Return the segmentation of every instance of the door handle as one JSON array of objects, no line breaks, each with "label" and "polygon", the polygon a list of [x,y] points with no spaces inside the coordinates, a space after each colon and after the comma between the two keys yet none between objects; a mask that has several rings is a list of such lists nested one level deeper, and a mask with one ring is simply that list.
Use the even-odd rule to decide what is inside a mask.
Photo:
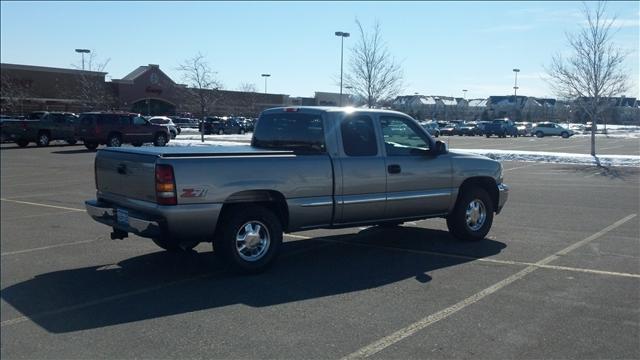
[{"label": "door handle", "polygon": [[391,174],[396,174],[401,172],[401,168],[400,165],[394,164],[392,165],[388,165],[388,172]]}]

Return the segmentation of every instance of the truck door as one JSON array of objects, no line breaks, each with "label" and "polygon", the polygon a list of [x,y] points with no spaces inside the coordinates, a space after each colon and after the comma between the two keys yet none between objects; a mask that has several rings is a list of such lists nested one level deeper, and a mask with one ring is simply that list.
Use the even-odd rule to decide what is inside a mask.
[{"label": "truck door", "polygon": [[415,122],[407,118],[391,115],[380,115],[379,122],[383,136],[386,159],[386,175],[387,179],[385,215],[386,219],[417,217],[447,213],[452,192],[451,188],[452,180],[450,156],[448,154],[434,155],[429,150],[430,142],[428,138]]},{"label": "truck door", "polygon": [[359,114],[345,117],[340,124],[340,134],[339,138],[341,152],[338,164],[342,174],[342,178],[335,181],[342,181],[341,186],[336,185],[336,188],[341,188],[341,192],[336,194],[336,223],[343,224],[372,221],[383,218],[386,198],[385,192],[386,184],[385,161],[379,145],[378,138],[372,117]]}]

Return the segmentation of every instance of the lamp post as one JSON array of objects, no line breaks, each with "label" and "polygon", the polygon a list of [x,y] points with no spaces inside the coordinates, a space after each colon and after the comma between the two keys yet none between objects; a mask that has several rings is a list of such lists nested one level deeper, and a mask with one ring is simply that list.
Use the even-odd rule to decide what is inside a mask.
[{"label": "lamp post", "polygon": [[340,81],[340,97],[339,106],[342,106],[342,98],[343,78],[343,56],[344,38],[348,37],[351,35],[350,34],[346,32],[342,32],[338,31],[339,32],[335,32],[335,35],[341,37],[341,63],[340,68],[341,66]]},{"label": "lamp post", "polygon": [[90,53],[90,50],[88,49],[75,49],[75,52],[83,54],[82,55],[82,70],[86,69],[85,68],[84,63],[84,54],[86,53]]},{"label": "lamp post", "polygon": [[262,77],[264,77],[265,85],[265,95],[267,92],[267,78],[271,76],[271,74],[261,74]]},{"label": "lamp post", "polygon": [[520,69],[516,68],[514,68],[513,71],[515,73],[515,77],[514,90],[514,99],[517,95],[517,88],[518,90],[517,82],[517,78],[518,74],[520,71]]}]

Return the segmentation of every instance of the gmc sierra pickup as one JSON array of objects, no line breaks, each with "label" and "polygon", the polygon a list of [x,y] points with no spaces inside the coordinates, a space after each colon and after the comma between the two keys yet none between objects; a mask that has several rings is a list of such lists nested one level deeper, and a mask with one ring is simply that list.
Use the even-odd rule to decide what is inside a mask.
[{"label": "gmc sierra pickup", "polygon": [[109,148],[98,151],[95,160],[97,199],[86,201],[86,208],[92,218],[112,228],[111,238],[121,239],[132,233],[152,239],[161,248],[173,251],[192,248],[200,242],[212,242],[216,253],[240,272],[259,272],[275,261],[284,233],[317,228],[337,228],[364,225],[395,225],[406,221],[445,216],[449,230],[455,237],[470,241],[483,239],[490,230],[494,214],[498,214],[507,200],[508,188],[503,182],[501,164],[486,157],[449,151],[444,143],[435,140],[413,119],[403,113],[380,110],[321,107],[270,108],[260,115],[250,146],[155,148]]}]

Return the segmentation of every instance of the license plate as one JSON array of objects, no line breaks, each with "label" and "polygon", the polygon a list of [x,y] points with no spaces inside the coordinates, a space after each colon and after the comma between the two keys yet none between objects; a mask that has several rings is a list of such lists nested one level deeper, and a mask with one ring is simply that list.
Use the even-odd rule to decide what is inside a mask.
[{"label": "license plate", "polygon": [[121,209],[117,209],[116,215],[117,219],[117,223],[120,225],[128,226],[129,224],[129,220],[128,211],[126,210]]}]

